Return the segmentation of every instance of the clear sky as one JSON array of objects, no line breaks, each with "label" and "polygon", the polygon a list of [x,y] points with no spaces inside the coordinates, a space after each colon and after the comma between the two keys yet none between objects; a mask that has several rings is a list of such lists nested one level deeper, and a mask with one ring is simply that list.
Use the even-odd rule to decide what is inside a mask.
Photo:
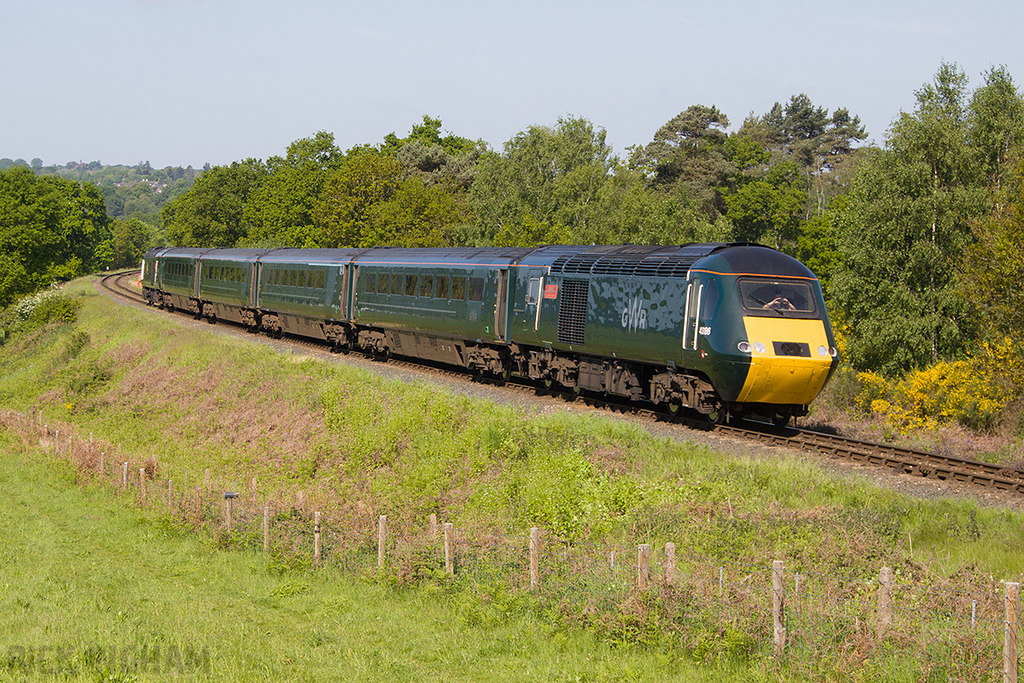
[{"label": "clear sky", "polygon": [[1005,64],[1020,89],[1024,80],[1024,2],[983,0],[858,0],[854,2],[641,0],[605,1],[519,0],[515,2],[371,0],[0,0],[4,62],[0,74],[0,158],[39,158],[47,165],[78,161],[131,165],[147,159],[155,167],[213,164],[284,154],[287,144],[326,129],[343,150],[362,143],[377,144],[391,131],[403,137],[426,114],[442,119],[444,131],[489,143],[495,150],[530,125],[554,125],[561,116],[583,117],[604,130],[617,155],[633,144],[647,144],[661,125],[692,104],[715,105],[729,117],[734,131],[749,113],[759,114],[801,92],[829,111],[845,106],[867,126],[871,140],[882,145],[888,127],[901,111],[915,110],[915,91],[933,78],[943,60],[960,65],[976,88],[990,67]]}]

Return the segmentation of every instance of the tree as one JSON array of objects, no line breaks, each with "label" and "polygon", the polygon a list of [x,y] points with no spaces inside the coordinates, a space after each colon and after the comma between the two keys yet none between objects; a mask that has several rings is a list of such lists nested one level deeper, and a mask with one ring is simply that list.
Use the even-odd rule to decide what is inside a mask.
[{"label": "tree", "polygon": [[200,247],[233,247],[248,238],[248,225],[245,220],[245,209],[251,197],[266,179],[268,172],[263,163],[252,158],[241,162],[234,162],[229,166],[212,167],[198,178],[190,190],[165,206],[162,212],[162,218],[171,242],[179,246]]},{"label": "tree", "polygon": [[997,197],[1001,197],[1000,190],[1003,176],[1013,155],[1024,148],[1024,99],[1017,90],[1010,75],[1005,67],[991,68],[985,75],[985,84],[973,93],[969,113],[969,143],[981,152],[982,170]]},{"label": "tree", "polygon": [[766,243],[778,249],[794,244],[798,236],[801,216],[807,197],[797,166],[791,161],[772,166],[765,179],[753,179],[742,182],[735,192],[724,198],[728,208],[726,215],[734,227],[734,237],[740,241]]},{"label": "tree", "polygon": [[19,296],[29,293],[51,282],[67,280],[110,264],[110,235],[102,195],[95,186],[55,177],[39,177],[27,167],[17,166],[0,173],[0,306],[6,306]]},{"label": "tree", "polygon": [[323,240],[316,222],[315,212],[327,177],[346,162],[346,156],[335,146],[333,135],[322,130],[313,137],[301,139],[289,145],[286,157],[273,157],[267,161],[268,176],[251,195],[244,208],[243,217],[250,233],[244,242],[251,246],[263,246],[314,247],[321,246]]},{"label": "tree", "polygon": [[374,152],[366,152],[355,157],[326,180],[322,196],[315,209],[316,220],[322,231],[320,247],[341,247],[370,246],[378,238],[374,224],[373,207],[392,198],[401,181],[402,167],[395,157]]},{"label": "tree", "polygon": [[414,125],[406,138],[400,140],[393,132],[385,136],[384,143],[380,146],[379,151],[386,154],[396,154],[406,145],[413,143],[418,143],[427,147],[437,146],[441,148],[446,155],[457,156],[472,153],[479,145],[468,139],[450,133],[444,136],[441,135],[442,119],[423,115],[422,123]]},{"label": "tree", "polygon": [[956,268],[972,238],[969,221],[987,213],[985,178],[980,161],[987,153],[970,145],[972,116],[967,107],[967,78],[956,66],[943,62],[933,82],[917,91],[917,111],[902,114],[889,131],[887,150],[873,150],[858,170],[847,210],[838,216],[837,229],[845,267],[833,277],[833,295],[850,324],[849,355],[855,366],[892,373],[956,357],[977,334],[977,323],[966,300],[962,297]]},{"label": "tree", "polygon": [[114,220],[111,225],[112,239],[112,268],[126,268],[139,265],[142,257],[148,249],[152,238],[149,228],[140,220],[136,218],[129,218],[125,220]]},{"label": "tree", "polygon": [[783,160],[793,161],[799,167],[808,191],[808,201],[805,213],[806,219],[824,210],[831,198],[847,191],[847,174],[841,172],[857,151],[855,144],[867,139],[867,133],[858,116],[851,116],[847,108],[838,108],[830,116],[826,108],[814,106],[807,94],[793,95],[785,106],[776,102],[768,113],[760,117],[748,117],[735,137],[749,137],[772,153],[773,164]]},{"label": "tree", "polygon": [[450,153],[443,145],[426,143],[418,140],[413,140],[402,145],[397,153],[397,158],[404,168],[404,178],[415,177],[428,186],[439,186],[451,192],[465,192],[471,187],[475,177],[477,160],[485,148],[475,146],[472,150],[456,154]]},{"label": "tree", "polygon": [[469,212],[465,202],[462,198],[437,186],[426,186],[419,178],[407,178],[400,183],[389,198],[370,207],[368,213],[368,228],[360,246],[389,245],[407,247],[452,247],[454,227],[468,220]]},{"label": "tree", "polygon": [[555,128],[532,126],[505,143],[503,153],[486,152],[479,158],[477,174],[469,193],[470,207],[477,216],[482,241],[489,244],[500,230],[516,230],[528,221],[530,225],[543,224],[564,226],[573,232],[587,232],[599,218],[599,195],[612,170],[611,149],[606,143],[606,133],[583,118],[560,118]]},{"label": "tree", "polygon": [[703,208],[710,221],[726,211],[721,191],[738,172],[737,166],[729,158],[727,145],[729,137],[726,131],[729,125],[728,117],[713,106],[693,105],[663,125],[656,133],[653,141],[646,146],[643,156],[648,167],[652,169],[654,183],[665,188],[678,186]]},{"label": "tree", "polygon": [[976,242],[967,249],[962,282],[962,292],[980,311],[986,326],[996,338],[1007,336],[1016,340],[1024,333],[1024,287],[1020,286],[1024,270],[1024,157],[1020,157],[1008,165],[1006,176],[993,183],[993,203],[996,208],[992,213],[974,222],[972,226]]}]

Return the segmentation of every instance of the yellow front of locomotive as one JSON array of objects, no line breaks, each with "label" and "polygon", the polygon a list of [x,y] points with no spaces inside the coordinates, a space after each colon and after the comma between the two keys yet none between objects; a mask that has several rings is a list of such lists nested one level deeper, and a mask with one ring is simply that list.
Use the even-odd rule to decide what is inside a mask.
[{"label": "yellow front of locomotive", "polygon": [[738,404],[775,406],[780,414],[803,414],[807,405],[821,392],[837,362],[837,351],[818,282],[813,276],[766,276],[749,274],[737,279],[743,314],[742,320],[746,338],[737,345],[740,351],[749,355],[750,363],[746,379],[736,399]]}]

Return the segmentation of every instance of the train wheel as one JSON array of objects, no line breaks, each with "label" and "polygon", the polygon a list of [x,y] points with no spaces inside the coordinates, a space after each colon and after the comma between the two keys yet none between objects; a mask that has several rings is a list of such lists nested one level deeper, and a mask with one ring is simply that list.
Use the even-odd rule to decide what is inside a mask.
[{"label": "train wheel", "polygon": [[705,415],[707,421],[711,426],[728,424],[729,418],[729,414],[727,410],[721,406],[719,406],[713,411]]},{"label": "train wheel", "polygon": [[780,414],[775,416],[772,420],[774,426],[781,428],[787,426],[791,418],[790,414]]}]

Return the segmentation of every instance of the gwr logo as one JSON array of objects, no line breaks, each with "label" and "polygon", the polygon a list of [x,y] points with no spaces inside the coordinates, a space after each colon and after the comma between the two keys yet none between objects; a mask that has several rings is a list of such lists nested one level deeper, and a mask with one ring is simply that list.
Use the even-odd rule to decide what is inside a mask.
[{"label": "gwr logo", "polygon": [[647,329],[647,317],[648,311],[643,305],[645,300],[638,296],[627,302],[626,307],[622,310],[621,321],[622,327],[627,329],[632,332]]}]

